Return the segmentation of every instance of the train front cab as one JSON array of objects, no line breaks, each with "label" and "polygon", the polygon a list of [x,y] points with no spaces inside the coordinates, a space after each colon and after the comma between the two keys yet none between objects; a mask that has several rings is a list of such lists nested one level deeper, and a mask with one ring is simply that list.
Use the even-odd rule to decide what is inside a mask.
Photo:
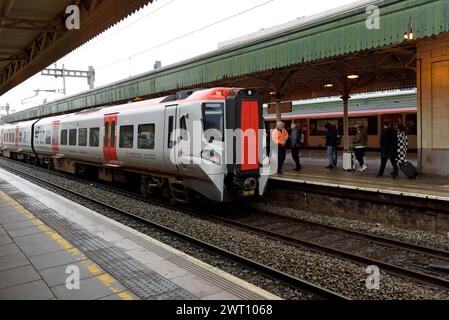
[{"label": "train front cab", "polygon": [[256,195],[261,195],[264,193],[268,179],[269,171],[269,160],[265,153],[266,144],[263,114],[263,96],[253,90],[240,90],[237,94],[226,97],[226,159],[227,173],[225,179],[225,187],[228,195],[232,198]]}]

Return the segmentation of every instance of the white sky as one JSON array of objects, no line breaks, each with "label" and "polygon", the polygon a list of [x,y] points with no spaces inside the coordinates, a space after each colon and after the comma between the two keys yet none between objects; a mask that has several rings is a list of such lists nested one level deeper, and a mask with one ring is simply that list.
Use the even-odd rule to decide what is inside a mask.
[{"label": "white sky", "polygon": [[[158,0],[108,30],[57,62],[59,68],[64,64],[66,69],[86,70],[90,64],[96,69],[96,87],[148,71],[152,70],[155,60],[161,60],[163,67],[216,49],[218,42],[227,40],[275,25],[284,23],[302,16],[307,16],[353,2],[355,0],[317,0],[311,1],[295,0],[172,0]],[[0,97],[0,107],[9,102],[12,110],[18,111],[42,104],[44,99],[51,101],[62,98],[63,94],[41,93],[36,97],[27,100],[22,105],[22,99],[33,96],[36,89],[62,89],[62,79],[40,75],[39,73]],[[154,47],[198,29],[256,6],[260,4],[264,5],[234,18],[224,21],[206,29],[139,55],[135,54]],[[88,89],[87,79],[66,78],[68,96]]]}]

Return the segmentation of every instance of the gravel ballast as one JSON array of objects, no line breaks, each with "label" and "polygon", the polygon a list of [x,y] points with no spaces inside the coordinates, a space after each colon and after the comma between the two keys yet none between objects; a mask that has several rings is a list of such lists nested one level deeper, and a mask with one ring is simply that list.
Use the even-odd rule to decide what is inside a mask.
[{"label": "gravel ballast", "polygon": [[[449,291],[444,289],[420,284],[410,280],[397,277],[381,272],[380,290],[366,289],[367,274],[364,267],[347,261],[293,246],[248,232],[217,223],[191,216],[185,213],[151,204],[96,187],[87,183],[82,183],[20,164],[12,164],[8,162],[5,166],[16,166],[21,170],[47,180],[51,174],[51,181],[71,190],[78,192],[107,203],[112,203],[119,208],[139,215],[150,220],[259,262],[344,295],[356,299],[449,299]],[[268,288],[274,285],[266,279],[252,276],[251,271],[242,269],[240,265],[230,262],[223,262],[223,258],[215,256],[205,252],[200,248],[187,244],[183,241],[164,234],[152,228],[140,225],[129,218],[110,213],[107,215],[204,261],[220,268],[264,288]],[[291,299],[308,298],[303,293],[286,290],[281,286],[274,286],[279,289],[270,291],[284,298]],[[59,190],[51,190],[102,213],[106,213],[104,208],[87,204],[86,201]],[[428,245],[436,239],[430,236],[425,243]],[[357,230],[363,230],[365,223],[361,223],[362,227]],[[286,214],[294,214],[291,212],[282,212]]]}]

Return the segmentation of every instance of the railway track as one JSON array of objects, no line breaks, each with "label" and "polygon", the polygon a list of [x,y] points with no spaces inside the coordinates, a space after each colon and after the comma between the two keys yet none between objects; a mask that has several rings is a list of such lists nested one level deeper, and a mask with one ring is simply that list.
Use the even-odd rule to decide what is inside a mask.
[{"label": "railway track", "polygon": [[[206,219],[248,231],[301,248],[306,248],[342,259],[348,260],[364,266],[371,265],[376,265],[382,270],[394,275],[407,278],[425,284],[430,284],[449,289],[449,252],[362,232],[340,228],[273,213],[261,212],[251,208],[226,208],[218,214],[213,214],[202,208],[188,208],[182,205],[171,205],[156,199],[144,199],[139,195],[99,183],[88,182],[99,188],[105,188],[110,191],[140,200],[145,200],[153,204],[186,213],[202,219]],[[194,239],[175,230],[171,229],[165,231],[195,243],[206,246],[201,240]],[[70,178],[86,184],[86,180],[63,173],[55,173]],[[143,222],[151,224],[160,229],[169,229],[161,225],[146,220]],[[240,256],[235,259],[250,265],[250,261],[240,260],[247,259]],[[142,218],[127,212],[121,213],[141,220]],[[222,255],[229,256],[230,252],[225,250]],[[99,203],[94,198],[88,200]],[[208,248],[216,252],[217,248]],[[49,171],[40,167],[39,170]],[[110,208],[114,210],[121,210],[116,208]],[[68,192],[74,192],[61,188]],[[229,215],[229,211],[235,212]],[[54,187],[61,189],[58,185]],[[84,195],[79,195],[85,199]]]},{"label": "railway track", "polygon": [[361,232],[353,231],[275,214],[260,212],[256,214],[234,214],[226,216],[212,215],[213,219],[230,225],[248,230],[277,240],[281,240],[294,246],[305,247],[340,258],[347,259],[366,266],[371,265],[376,265],[382,270],[395,275],[408,278],[426,284],[432,284],[445,288],[449,288],[449,252],[412,244]]},{"label": "railway track", "polygon": [[[152,227],[201,247],[207,250],[221,255],[246,266],[268,276],[281,281],[294,287],[311,294],[318,299],[341,300],[350,300],[350,298],[322,287],[270,267],[232,252],[173,229],[154,222],[128,211],[116,207],[110,204],[103,202],[91,197],[69,189],[54,183],[4,164],[3,162],[1,167],[17,175],[38,183],[47,185],[51,187],[73,195],[96,205],[101,206],[121,215],[131,218],[136,221]],[[141,199],[143,198],[129,192],[120,191],[112,187],[107,188],[123,194]],[[37,170],[41,170],[53,173],[55,172],[40,168]],[[79,178],[70,176],[72,179],[79,180]],[[14,160],[13,163],[18,164]]]}]

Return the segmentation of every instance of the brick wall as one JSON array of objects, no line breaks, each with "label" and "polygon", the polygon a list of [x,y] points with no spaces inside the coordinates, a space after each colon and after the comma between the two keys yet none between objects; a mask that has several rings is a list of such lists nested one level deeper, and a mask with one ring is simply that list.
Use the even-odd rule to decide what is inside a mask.
[{"label": "brick wall", "polygon": [[418,116],[418,147],[420,150],[418,158],[420,162],[421,170],[425,173],[449,176],[449,35],[445,35],[438,37],[419,41],[417,45],[417,56]]}]

